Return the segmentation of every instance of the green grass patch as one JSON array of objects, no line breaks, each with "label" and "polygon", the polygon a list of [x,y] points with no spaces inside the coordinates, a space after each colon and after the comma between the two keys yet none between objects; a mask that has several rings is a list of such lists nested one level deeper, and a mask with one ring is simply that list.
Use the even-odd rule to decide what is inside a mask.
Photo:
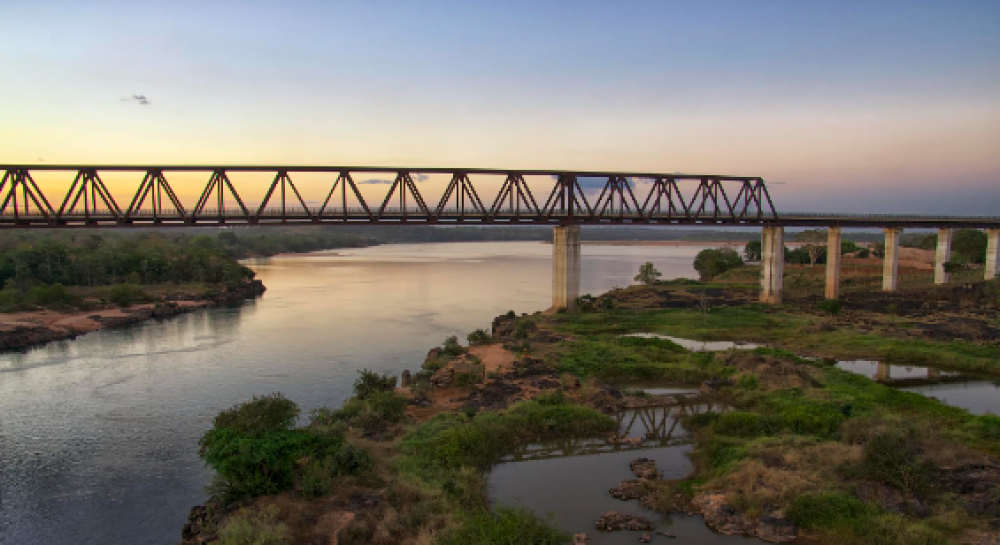
[{"label": "green grass patch", "polygon": [[548,523],[534,516],[529,510],[504,507],[498,507],[488,511],[478,511],[465,517],[459,527],[446,533],[438,542],[441,545],[520,545],[524,544],[537,545],[563,545],[569,542],[571,538],[569,534],[552,528]]},{"label": "green grass patch", "polygon": [[696,384],[724,372],[723,366],[715,362],[714,354],[708,353],[692,353],[666,339],[603,335],[595,337],[562,343],[557,357],[560,371],[582,376],[594,376],[608,381],[631,380],[666,380],[677,383]]}]

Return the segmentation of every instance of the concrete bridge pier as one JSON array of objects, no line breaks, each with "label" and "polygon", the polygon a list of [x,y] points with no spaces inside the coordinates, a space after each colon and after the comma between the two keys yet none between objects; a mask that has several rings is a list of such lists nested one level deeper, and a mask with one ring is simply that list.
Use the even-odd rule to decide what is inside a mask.
[{"label": "concrete bridge pier", "polygon": [[841,268],[841,227],[829,227],[828,232],[827,254],[826,273],[825,298],[835,300],[839,298],[839,287]]},{"label": "concrete bridge pier", "polygon": [[951,260],[951,250],[954,231],[948,228],[940,228],[938,233],[935,262],[935,276],[934,278],[935,284],[944,284],[948,283],[949,275],[945,265]]},{"label": "concrete bridge pier", "polygon": [[580,276],[580,225],[561,225],[554,227],[553,238],[553,309],[573,309],[576,305],[576,300],[579,296]]},{"label": "concrete bridge pier", "polygon": [[898,288],[898,269],[899,241],[902,230],[901,228],[884,228],[885,238],[883,284],[883,291],[896,291]]},{"label": "concrete bridge pier", "polygon": [[985,270],[985,279],[990,280],[996,278],[1000,272],[1000,229],[988,229],[986,232],[988,239]]},{"label": "concrete bridge pier", "polygon": [[764,227],[762,233],[761,274],[761,287],[760,302],[774,305],[781,304],[782,300],[783,271],[784,259],[784,232],[782,227]]}]

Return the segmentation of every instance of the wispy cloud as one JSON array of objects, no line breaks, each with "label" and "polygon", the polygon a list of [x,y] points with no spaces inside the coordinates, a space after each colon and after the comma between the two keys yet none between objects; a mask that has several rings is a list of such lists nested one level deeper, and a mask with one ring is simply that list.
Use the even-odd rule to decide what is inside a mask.
[{"label": "wispy cloud", "polygon": [[374,178],[370,179],[359,180],[357,183],[362,184],[392,184],[394,180],[390,179],[379,179]]},{"label": "wispy cloud", "polygon": [[149,105],[150,102],[145,95],[141,94],[134,94],[130,96],[120,99],[121,101],[125,102],[129,102],[134,101],[141,105]]}]

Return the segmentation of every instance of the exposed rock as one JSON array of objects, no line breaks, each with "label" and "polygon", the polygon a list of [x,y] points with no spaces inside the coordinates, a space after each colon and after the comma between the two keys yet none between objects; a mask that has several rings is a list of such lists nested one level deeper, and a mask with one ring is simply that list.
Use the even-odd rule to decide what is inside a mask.
[{"label": "exposed rock", "polygon": [[774,543],[784,543],[794,541],[797,536],[797,529],[781,511],[776,511],[764,514],[756,521],[748,518],[726,502],[725,494],[717,493],[704,493],[695,498],[691,502],[704,517],[707,524],[717,532],[727,535],[742,535],[758,537],[762,540]]},{"label": "exposed rock", "polygon": [[642,498],[644,493],[644,488],[641,481],[637,480],[624,480],[617,486],[609,490],[610,495],[615,498],[621,500],[633,500]]},{"label": "exposed rock", "polygon": [[482,365],[472,356],[468,354],[463,354],[454,358],[439,369],[431,376],[429,380],[434,386],[443,387],[452,383],[458,375],[465,374],[477,374],[481,375],[483,371]]},{"label": "exposed rock", "polygon": [[463,401],[463,408],[469,408],[491,410],[499,410],[505,408],[514,401],[514,397],[521,393],[522,389],[515,384],[501,379],[502,380],[492,380],[480,386],[476,386]]},{"label": "exposed rock", "polygon": [[588,404],[599,411],[609,414],[621,411],[624,407],[622,393],[616,389],[608,386],[605,386],[590,396],[588,400]]},{"label": "exposed rock", "polygon": [[640,538],[639,542],[642,543],[648,543],[650,542],[652,538],[651,534],[647,533],[644,533]]},{"label": "exposed rock", "polygon": [[625,530],[634,531],[651,531],[655,528],[652,523],[642,517],[614,511],[610,511],[603,514],[595,524],[595,528],[600,531],[608,532]]},{"label": "exposed rock", "polygon": [[874,503],[882,507],[884,510],[896,513],[902,513],[905,509],[905,500],[901,492],[894,488],[883,483],[871,482],[863,482],[856,485],[855,489],[855,493],[858,498],[867,502]]},{"label": "exposed rock", "polygon": [[578,533],[573,536],[573,545],[585,545],[589,540],[588,536],[584,533]]},{"label": "exposed rock", "polygon": [[714,377],[702,383],[701,387],[701,391],[705,393],[711,393],[724,387],[731,386],[735,383],[731,380],[726,378]]},{"label": "exposed rock", "polygon": [[410,384],[412,379],[411,374],[409,370],[404,370],[401,375],[401,387],[408,387]]},{"label": "exposed rock", "polygon": [[632,460],[629,465],[631,470],[638,478],[648,480],[654,480],[659,478],[659,474],[656,467],[655,461],[647,458],[637,458],[639,459]]}]

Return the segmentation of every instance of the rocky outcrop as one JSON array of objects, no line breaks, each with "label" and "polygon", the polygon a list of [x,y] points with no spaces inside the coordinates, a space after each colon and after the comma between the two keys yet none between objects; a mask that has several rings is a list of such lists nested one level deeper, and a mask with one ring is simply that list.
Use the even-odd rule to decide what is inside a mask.
[{"label": "rocky outcrop", "polygon": [[654,480],[659,478],[659,473],[654,460],[646,458],[638,458],[630,462],[630,468],[635,476],[640,479],[647,480]]},{"label": "rocky outcrop", "polygon": [[629,531],[651,531],[655,528],[651,522],[640,516],[627,514],[616,511],[610,511],[603,514],[594,525],[598,531],[609,532],[626,530]]},{"label": "rocky outcrop", "polygon": [[707,524],[717,532],[727,535],[742,535],[756,537],[762,540],[773,543],[784,543],[794,541],[798,534],[797,528],[791,522],[780,510],[767,513],[756,519],[748,518],[734,507],[726,502],[725,494],[717,493],[703,493],[692,500],[693,505],[703,516]]},{"label": "rocky outcrop", "polygon": [[645,488],[643,485],[641,480],[624,480],[617,486],[609,490],[610,495],[616,499],[623,500],[623,501],[641,499],[645,493]]}]

